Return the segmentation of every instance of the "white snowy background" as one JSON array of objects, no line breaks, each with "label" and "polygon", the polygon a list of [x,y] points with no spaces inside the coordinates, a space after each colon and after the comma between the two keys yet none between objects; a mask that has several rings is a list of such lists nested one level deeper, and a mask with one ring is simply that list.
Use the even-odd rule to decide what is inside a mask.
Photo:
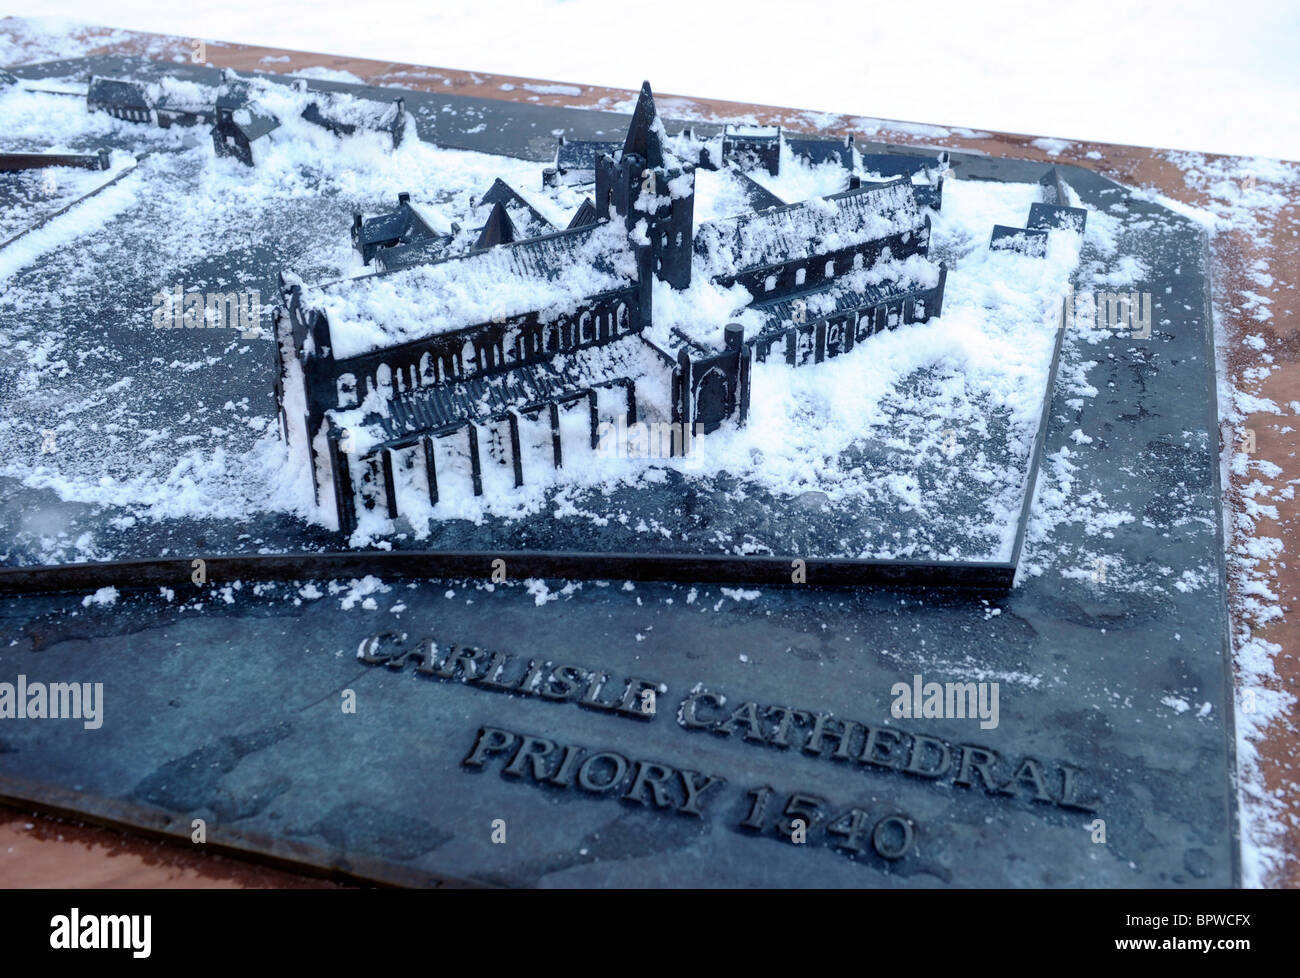
[{"label": "white snowy background", "polygon": [[400,1],[290,3],[279,0],[194,0],[180,5],[151,0],[9,0],[2,12],[17,16],[63,17],[105,26],[375,59],[628,88],[649,77],[658,92],[1053,137],[1300,160],[1300,4],[1293,0],[1151,0],[1095,0],[1089,3],[928,0],[925,4],[822,1],[815,5],[768,0],[619,2],[615,0],[456,0],[425,4]]}]

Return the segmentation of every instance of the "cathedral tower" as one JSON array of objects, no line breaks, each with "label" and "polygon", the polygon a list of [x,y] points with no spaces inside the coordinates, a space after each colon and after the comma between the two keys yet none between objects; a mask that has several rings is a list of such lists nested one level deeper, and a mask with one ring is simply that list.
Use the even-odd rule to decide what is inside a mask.
[{"label": "cathedral tower", "polygon": [[601,157],[596,164],[596,202],[601,216],[612,215],[622,219],[635,239],[649,245],[653,274],[679,290],[690,285],[693,232],[694,165],[665,155],[666,132],[658,116],[649,83],[644,82],[621,152]]}]

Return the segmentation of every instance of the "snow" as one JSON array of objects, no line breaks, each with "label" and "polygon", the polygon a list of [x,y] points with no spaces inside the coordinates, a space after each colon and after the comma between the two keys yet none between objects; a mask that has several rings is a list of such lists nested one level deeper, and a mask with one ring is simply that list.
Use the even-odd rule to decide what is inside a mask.
[{"label": "snow", "polygon": [[1072,145],[1069,141],[1065,140],[1049,138],[1038,138],[1031,141],[1031,145],[1042,150],[1050,156],[1058,156]]},{"label": "snow", "polygon": [[[755,424],[707,436],[689,459],[598,457],[581,448],[586,419],[565,412],[565,469],[530,469],[524,486],[476,496],[448,489],[436,509],[404,504],[407,529],[422,540],[432,519],[520,518],[543,510],[607,523],[610,513],[583,501],[619,486],[662,481],[674,468],[706,480],[726,470],[803,506],[855,502],[924,518],[936,510],[911,478],[849,457],[870,439],[886,452],[930,460],[994,500],[974,534],[978,555],[1006,556],[1054,334],[1053,303],[1077,257],[1076,235],[1055,233],[1047,260],[987,253],[992,223],[1022,223],[1037,187],[953,180],[946,187],[944,213],[934,216],[932,249],[951,265],[943,318],[876,335],[842,357],[793,371],[774,361],[756,366]],[[365,131],[343,141],[298,117],[311,96],[286,86],[255,86],[258,101],[283,122],[257,145],[257,170],[213,156],[210,143],[182,130],[154,130],[86,112],[82,101],[15,91],[0,97],[0,119],[12,144],[24,146],[39,135],[70,145],[105,131],[167,150],[147,156],[120,182],[5,252],[6,301],[23,310],[47,301],[43,278],[31,276],[38,258],[54,262],[66,297],[101,290],[95,255],[111,241],[150,239],[149,248],[115,246],[114,267],[173,289],[206,253],[212,240],[238,239],[258,223],[292,234],[300,260],[285,268],[309,283],[307,300],[327,311],[335,356],[345,357],[413,337],[535,308],[563,312],[579,297],[630,281],[635,270],[625,247],[612,268],[569,261],[555,280],[513,263],[511,247],[400,272],[362,277],[347,234],[350,212],[383,213],[403,189],[437,226],[474,227],[477,198],[499,175],[560,224],[577,209],[584,191],[569,186],[540,191],[537,163],[436,148],[413,137],[394,150],[386,135]],[[18,371],[20,389],[44,392],[17,417],[0,421],[22,447],[0,469],[29,489],[53,491],[62,502],[114,507],[121,516],[147,521],[175,518],[239,519],[282,510],[331,528],[334,507],[315,504],[306,457],[288,456],[272,422],[245,404],[195,407],[139,431],[119,392],[150,389],[157,381],[117,375],[117,396],[104,383],[85,387],[67,365],[87,356],[76,330],[56,328],[10,335],[1,353]],[[772,233],[751,235],[741,256],[723,247],[699,257],[690,291],[655,286],[655,340],[673,350],[672,326],[716,346],[733,317],[755,329],[764,320],[743,309],[755,298],[741,287],[719,288],[708,280],[736,263],[762,260],[793,216],[757,217]],[[834,247],[893,230],[919,227],[915,208],[888,210],[866,230],[841,219],[842,203],[815,200],[801,215]],[[800,164],[787,154],[782,176],[769,182],[784,199],[841,189],[843,168]],[[934,284],[936,267],[918,258],[886,261],[875,269],[842,269],[839,280],[868,284],[888,273],[915,284]],[[749,206],[725,177],[701,171],[701,211],[724,221]],[[848,555],[933,555],[926,531],[910,539],[853,543]],[[667,421],[666,378],[639,387],[638,412],[647,422]],[[166,387],[219,362],[216,351],[206,357],[160,363]],[[17,427],[58,432],[58,454],[30,454]],[[48,560],[104,555],[61,536],[43,549]],[[592,254],[608,254],[618,229],[608,225],[578,236]],[[986,436],[991,414],[1008,427],[993,456],[966,447]],[[383,519],[362,525],[354,542],[385,540],[395,529]],[[622,375],[641,377],[665,367],[648,351]],[[672,528],[652,520],[635,521],[638,532],[668,537]],[[523,432],[549,452],[549,430]],[[80,418],[110,405],[106,425]],[[612,417],[618,396],[611,391],[600,409]],[[247,342],[219,355],[255,355]],[[289,404],[290,423],[299,426],[303,407]],[[898,194],[888,186],[865,196]],[[149,220],[161,208],[168,221]]]},{"label": "snow", "polygon": [[82,601],[83,607],[100,606],[109,606],[115,604],[120,596],[118,590],[114,587],[110,586],[99,589],[92,594],[84,597]]},{"label": "snow", "polygon": [[[524,259],[536,246],[507,245],[445,262],[350,280],[304,291],[306,305],[325,311],[330,323],[335,358],[355,356],[378,348],[540,309],[543,323],[569,311],[584,297],[625,287],[636,279],[635,258],[620,227],[604,224],[587,233],[568,236],[579,243],[569,258],[557,260],[554,266]],[[609,265],[596,259],[613,258]],[[547,274],[555,266],[559,275]]]},{"label": "snow", "polygon": [[[904,457],[943,460],[953,473],[982,484],[992,501],[987,526],[972,527],[977,549],[970,558],[1005,559],[1009,556],[1029,448],[1037,425],[1057,323],[1060,294],[1078,259],[1078,235],[1054,231],[1047,259],[988,253],[988,231],[994,221],[1023,221],[1038,186],[954,181],[950,180],[944,212],[933,216],[934,246],[951,266],[943,317],[875,335],[846,355],[792,370],[778,357],[754,367],[750,423],[741,429],[730,426],[698,440],[696,451],[686,459],[589,456],[566,441],[565,460],[576,450],[583,463],[557,471],[544,467],[530,471],[522,488],[507,484],[480,497],[448,489],[465,460],[438,458],[441,501],[431,508],[418,481],[397,466],[402,527],[423,540],[430,520],[463,519],[478,522],[489,516],[517,519],[539,512],[590,517],[598,526],[610,517],[584,495],[598,500],[620,486],[659,482],[673,469],[703,480],[726,472],[758,488],[810,504],[910,511],[919,523],[945,523],[944,493],[922,494],[910,473],[891,466],[865,466],[853,458],[858,446],[870,442]],[[744,289],[714,287],[708,277],[732,266],[697,255],[692,287],[680,292],[656,283],[654,341],[672,349],[672,327],[716,346],[726,321],[747,322],[748,313],[735,313],[752,299]],[[885,260],[873,268],[846,272],[841,280],[866,285],[890,277],[927,286],[936,282],[937,266],[915,255],[904,262]],[[936,556],[924,533],[901,541],[876,540],[867,548],[848,551],[852,557]],[[393,527],[376,511],[362,514],[354,545],[386,537]],[[989,454],[979,444],[990,437],[990,417],[1001,418],[1008,428],[1006,445]],[[666,406],[640,402],[638,417],[652,422],[666,419]],[[671,527],[642,519],[639,532],[668,536]],[[358,424],[360,411],[339,415],[340,424]],[[549,432],[539,425],[541,451],[549,452]],[[524,430],[525,460],[529,457],[529,434]]]},{"label": "snow", "polygon": [[327,81],[355,84],[364,84],[363,80],[351,72],[345,70],[328,68],[321,66],[312,66],[295,70],[291,73],[293,77],[298,77],[312,80]]},{"label": "snow", "polygon": [[[1269,532],[1279,515],[1276,503],[1293,498],[1297,479],[1292,458],[1265,459],[1243,450],[1242,431],[1253,414],[1255,425],[1300,412],[1300,402],[1283,407],[1261,393],[1280,345],[1277,333],[1246,334],[1237,338],[1256,353],[1247,367],[1234,371],[1226,358],[1233,339],[1226,334],[1228,312],[1268,312],[1264,296],[1237,284],[1244,278],[1265,290],[1275,286],[1266,258],[1257,259],[1246,269],[1235,263],[1240,241],[1258,240],[1273,229],[1300,189],[1300,166],[1266,159],[1218,159],[1180,152],[1170,157],[1183,172],[1188,188],[1204,198],[1203,212],[1216,255],[1214,306],[1219,362],[1219,405],[1224,447],[1225,524],[1234,663],[1237,683],[1235,704],[1243,882],[1250,887],[1270,886],[1296,857],[1285,836],[1285,823],[1297,804],[1294,778],[1277,790],[1270,788],[1258,745],[1269,742],[1293,722],[1296,700],[1277,670],[1277,662],[1292,652],[1266,637],[1267,626],[1285,615],[1277,579],[1289,562],[1282,540]],[[1295,283],[1277,282],[1274,295],[1284,295]]]},{"label": "snow", "polygon": [[[65,244],[70,238],[91,234],[137,202],[138,184],[128,176],[119,183],[81,201],[0,251],[0,282],[22,268],[31,264],[48,252]],[[99,180],[87,181],[80,187],[87,194],[114,179],[136,165],[128,155],[118,154],[111,163],[110,170],[98,172]]]},{"label": "snow", "polygon": [[[21,16],[53,15],[163,33],[409,63],[626,89],[648,76],[660,90],[745,103],[810,107],[860,118],[864,134],[888,119],[916,121],[889,127],[923,140],[964,131],[949,124],[1050,137],[1300,159],[1300,61],[1296,60],[1297,12],[1290,0],[1247,0],[1229,5],[1212,0],[1097,1],[1083,18],[1071,7],[1015,2],[971,4],[958,0],[934,0],[922,9],[886,4],[867,13],[856,5],[827,4],[816,16],[796,15],[780,0],[749,0],[740,19],[734,5],[665,0],[655,6],[655,23],[683,36],[712,39],[744,56],[700,56],[697,44],[636,42],[640,35],[627,8],[597,0],[502,0],[493,4],[412,5],[395,0],[378,0],[361,6],[326,0],[305,17],[287,0],[202,0],[164,7],[151,0],[123,0],[109,8],[83,0],[12,0],[8,12]],[[41,22],[47,58],[84,50],[59,38],[67,22]],[[863,84],[865,57],[872,76],[891,84]],[[313,77],[343,78],[337,69],[317,68]],[[776,70],[790,63],[796,51],[800,70]],[[0,42],[0,65],[13,62]]]},{"label": "snow", "polygon": [[[910,188],[904,182],[865,190],[860,194],[836,199],[821,197],[808,198],[808,205],[780,208],[696,227],[696,246],[706,251],[714,275],[733,274],[739,270],[850,248],[868,241],[896,234],[924,234],[923,221]],[[840,181],[845,178],[840,167]]]}]

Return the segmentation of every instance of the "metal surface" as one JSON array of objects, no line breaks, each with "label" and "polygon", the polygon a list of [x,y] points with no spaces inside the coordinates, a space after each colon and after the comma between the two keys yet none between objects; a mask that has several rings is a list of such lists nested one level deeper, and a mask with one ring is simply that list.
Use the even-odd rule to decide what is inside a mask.
[{"label": "metal surface", "polygon": [[[1184,219],[1087,171],[1062,168],[1066,181],[1094,208],[1126,204],[1125,249],[1148,256],[1159,326],[1146,346],[1117,336],[1093,381],[1105,394],[1074,406],[1067,391],[1054,389],[1040,436],[1044,454],[1058,453],[1076,428],[1099,443],[1074,472],[1081,492],[1101,493],[1143,518],[1110,529],[1102,547],[1146,558],[1149,575],[1212,574],[1216,593],[1093,588],[1086,573],[1027,575],[1004,596],[794,586],[733,595],[701,584],[588,584],[546,591],[509,568],[505,582],[395,581],[368,606],[351,588],[249,587],[214,573],[200,591],[186,562],[149,564],[149,590],[120,579],[117,605],[84,604],[80,594],[23,594],[0,599],[10,644],[0,649],[0,682],[103,682],[103,725],[93,730],[74,720],[6,721],[0,728],[0,795],[187,839],[200,817],[214,846],[399,884],[451,880],[510,885],[981,885],[1206,886],[1237,882],[1228,669],[1207,258],[1203,233]],[[983,677],[1002,683],[1000,724],[985,730],[974,720],[892,718],[893,687],[919,676],[938,681]],[[956,157],[967,178],[1038,179],[1041,164]],[[1058,525],[1052,544],[1060,553],[1095,553],[1100,541],[1085,525]],[[568,664],[551,696],[500,689],[530,675],[531,660],[543,680]],[[397,651],[421,651],[424,637],[438,644],[434,663],[383,661]],[[779,823],[784,811],[809,819],[807,843],[794,843]],[[1065,341],[1062,366],[1098,359],[1093,348]],[[1170,694],[1195,695],[1195,709],[1178,712],[1161,702]],[[1022,533],[1025,556],[1043,544]]]}]

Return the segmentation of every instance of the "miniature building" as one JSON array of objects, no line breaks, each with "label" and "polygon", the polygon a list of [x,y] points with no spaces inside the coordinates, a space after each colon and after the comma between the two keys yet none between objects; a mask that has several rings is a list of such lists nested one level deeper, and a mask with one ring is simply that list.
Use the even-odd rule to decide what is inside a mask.
[{"label": "miniature building", "polygon": [[[221,89],[168,77],[147,85],[130,80],[92,77],[87,96],[88,107],[128,121],[154,124],[160,127],[210,125],[217,155],[234,157],[253,166],[254,144],[280,125],[274,114],[258,107],[249,81],[226,71]],[[341,93],[318,93],[302,112],[302,118],[343,137],[364,129],[388,134],[394,147],[399,146],[405,133],[406,113],[402,97],[389,102],[378,102]],[[306,91],[304,80],[297,90]]]},{"label": "miniature building", "polygon": [[218,89],[193,83],[183,83],[171,78],[165,78],[150,88],[158,93],[155,102],[155,113],[159,127],[213,125],[216,120],[216,104],[219,94]]},{"label": "miniature building", "polygon": [[88,107],[93,111],[103,111],[128,121],[154,124],[160,127],[211,125],[216,119],[215,105],[217,90],[208,86],[166,78],[148,85],[132,81],[96,77],[92,79],[88,92]]},{"label": "miniature building", "polygon": [[[532,204],[499,177],[484,194],[476,200],[469,216],[471,222],[465,229],[451,221],[442,229],[435,229],[429,214],[407,201],[402,207],[421,213],[420,224],[413,224],[402,240],[382,241],[373,252],[374,266],[381,271],[393,271],[423,265],[493,245],[532,238],[557,230]],[[402,220],[397,213],[375,221]],[[377,223],[374,231],[365,233],[386,234]]]},{"label": "miniature building", "polygon": [[424,213],[410,203],[410,193],[403,192],[398,194],[398,206],[394,211],[365,220],[361,214],[355,214],[352,230],[352,242],[365,264],[369,265],[380,250],[414,242],[435,239],[440,236]]},{"label": "miniature building", "polygon": [[217,99],[215,108],[216,122],[211,131],[216,155],[233,157],[248,166],[254,166],[254,144],[278,128],[281,123],[274,115],[262,109],[251,99],[247,86],[236,81],[225,85]]},{"label": "miniature building", "polygon": [[617,142],[603,141],[570,140],[560,136],[558,142],[555,169],[559,182],[567,184],[581,184],[594,182],[596,163],[602,156],[616,152],[621,148]]},{"label": "miniature building", "polygon": [[1055,168],[1051,168],[1039,181],[1044,201],[1031,203],[1025,229],[995,224],[991,234],[989,248],[995,251],[1016,251],[1031,257],[1046,257],[1050,230],[1070,230],[1082,234],[1086,228],[1087,210],[1068,206],[1069,195],[1066,184],[1060,178]]},{"label": "miniature building", "polygon": [[401,144],[405,131],[406,116],[404,99],[399,97],[390,103],[381,103],[342,94],[330,93],[321,93],[302,111],[302,119],[327,129],[338,136],[349,136],[362,129],[386,134],[391,138],[394,149]]},{"label": "miniature building", "polygon": [[778,175],[780,164],[781,132],[780,126],[764,127],[726,125],[722,139],[722,160],[733,164],[742,170],[751,169],[761,166],[773,175]]},{"label": "miniature building", "polygon": [[[478,229],[438,235],[403,196],[396,211],[367,221],[354,217],[353,242],[380,270],[374,274],[313,287],[283,273],[276,323],[280,368],[277,391],[285,437],[306,446],[319,499],[331,493],[340,529],[350,534],[364,509],[396,518],[419,492],[430,507],[449,494],[484,494],[499,469],[518,487],[541,451],[547,465],[564,466],[563,419],[582,411],[593,449],[600,417],[636,419],[645,407],[683,433],[745,422],[753,396],[751,364],[778,356],[792,368],[844,354],[875,332],[939,315],[946,271],[928,259],[930,221],[909,178],[854,186],[825,198],[788,205],[752,181],[755,213],[694,226],[695,164],[673,150],[687,145],[667,138],[648,85],[644,85],[625,138],[592,161],[596,201],[584,201],[566,229],[556,230],[518,193],[500,180],[477,202]],[[740,323],[720,323],[721,343],[675,331],[672,350],[653,338],[655,288],[687,289],[695,270],[720,287],[742,285],[754,300],[734,313],[760,325],[748,339]],[[731,143],[731,158],[761,166],[769,145]],[[854,150],[847,141],[825,141],[824,161]]]},{"label": "miniature building", "polygon": [[877,181],[905,177],[911,180],[919,205],[937,210],[941,210],[943,186],[949,163],[949,154],[945,151],[934,157],[894,154],[860,154],[858,164],[864,178]]},{"label": "miniature building", "polygon": [[19,84],[16,76],[0,68],[0,87],[6,87]]},{"label": "miniature building", "polygon": [[1047,253],[1048,233],[1047,229],[1032,229],[1012,227],[998,224],[993,227],[991,234],[989,248],[994,251],[1015,251],[1033,257],[1045,257]]},{"label": "miniature building", "polygon": [[949,153],[945,151],[934,157],[930,157],[890,153],[886,154],[860,154],[859,159],[859,166],[865,176],[877,180],[886,180],[904,176],[912,177],[923,173],[930,182],[940,176],[947,170],[949,163]]},{"label": "miniature building", "polygon": [[637,231],[648,238],[654,272],[662,279],[678,289],[690,286],[694,188],[694,163],[673,164],[665,157],[663,144],[666,134],[658,117],[648,84],[643,86],[623,148],[616,158],[607,152],[597,161],[595,196],[597,212],[602,218],[617,213],[629,232]]},{"label": "miniature building", "polygon": [[144,85],[138,82],[93,76],[89,84],[87,94],[87,106],[92,111],[102,111],[122,120],[142,123],[157,124],[153,104]]},{"label": "miniature building", "polygon": [[504,210],[514,226],[520,229],[523,237],[533,237],[555,229],[549,220],[521,195],[504,181],[497,177],[487,192],[478,199],[478,207],[494,207],[499,204]]},{"label": "miniature building", "polygon": [[[749,308],[762,312],[765,324],[747,344],[756,360],[766,361],[776,350],[790,366],[815,363],[847,352],[876,332],[940,315],[947,270],[925,262],[923,277],[868,284],[860,273],[873,267],[886,253],[896,262],[927,255],[931,220],[922,211],[909,180],[901,179],[887,183],[863,185],[823,199],[818,207],[804,203],[770,208],[760,213],[702,224],[695,241],[696,252],[707,257],[720,285],[742,284],[756,298]],[[698,390],[677,409],[684,422],[713,425],[715,417],[702,417]],[[682,370],[687,387],[695,378],[682,361]]]},{"label": "miniature building", "polygon": [[152,124],[160,127],[210,125],[215,121],[217,90],[208,86],[167,77],[147,85],[133,81],[95,76],[91,80],[87,95],[88,108],[92,111],[103,111],[127,121]]},{"label": "miniature building", "polygon": [[800,138],[789,138],[785,140],[795,158],[801,160],[810,165],[815,166],[833,162],[851,171],[854,167],[854,153],[853,138],[850,134],[842,141]]}]

